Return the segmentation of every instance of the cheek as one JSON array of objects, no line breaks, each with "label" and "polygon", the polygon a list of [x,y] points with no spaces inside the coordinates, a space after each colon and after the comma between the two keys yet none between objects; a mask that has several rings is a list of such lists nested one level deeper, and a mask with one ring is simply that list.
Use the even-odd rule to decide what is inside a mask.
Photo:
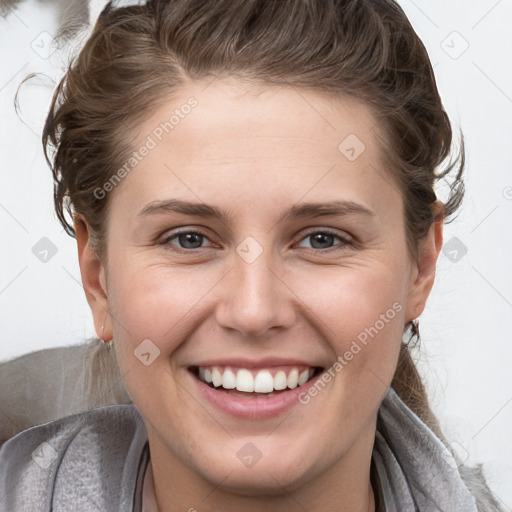
[{"label": "cheek", "polygon": [[[404,313],[403,281],[388,268],[376,266],[357,272],[337,269],[337,279],[325,280],[325,285],[313,287],[313,281],[305,280],[302,296],[307,297],[311,310],[310,316],[321,329],[331,353],[332,363],[323,377],[324,381],[308,388],[301,397],[302,403],[307,404],[305,410],[318,421],[322,432],[344,431],[348,439],[360,432],[363,425],[370,424],[387,389],[391,383],[395,370],[402,340]],[[346,443],[339,443],[325,457],[329,457],[334,453],[341,454],[346,448]]]},{"label": "cheek", "polygon": [[223,274],[209,269],[202,271],[192,267],[179,268],[161,264],[156,265],[147,263],[146,259],[137,255],[124,256],[116,254],[116,265],[109,273],[109,303],[113,324],[115,347],[118,364],[129,394],[135,400],[140,397],[144,400],[154,396],[154,388],[159,387],[171,401],[174,395],[172,371],[178,363],[177,355],[181,346],[201,324],[203,305]]},{"label": "cheek", "polygon": [[320,274],[307,276],[299,283],[295,283],[297,294],[304,299],[311,321],[318,325],[325,337],[332,352],[332,362],[339,361],[334,371],[335,375],[340,375],[346,389],[359,386],[362,390],[368,387],[368,379],[379,385],[390,384],[393,375],[403,334],[405,309],[405,275],[400,266],[373,263],[363,267],[335,269],[331,278],[324,273],[322,280]]},{"label": "cheek", "polygon": [[171,353],[175,348],[173,340],[179,341],[186,330],[188,319],[200,305],[201,299],[205,297],[219,279],[216,273],[189,268],[182,269],[174,268],[164,265],[146,265],[136,257],[119,261],[109,281],[109,301],[119,335],[131,344],[136,344],[147,338],[156,343],[162,352]]},{"label": "cheek", "polygon": [[[379,331],[385,327],[386,333],[390,324],[398,324],[404,319],[401,311],[405,306],[404,302],[405,278],[403,272],[389,265],[368,263],[364,265],[334,268],[330,275],[323,270],[302,274],[302,278],[293,283],[294,289],[304,302],[321,321],[327,332],[336,339],[345,340],[349,337],[355,337],[366,329],[376,324]],[[385,315],[383,326],[381,315]]]}]

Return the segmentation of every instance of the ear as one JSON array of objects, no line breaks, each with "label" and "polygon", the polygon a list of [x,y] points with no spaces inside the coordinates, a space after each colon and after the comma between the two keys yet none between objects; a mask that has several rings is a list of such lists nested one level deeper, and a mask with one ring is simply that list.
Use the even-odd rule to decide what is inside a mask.
[{"label": "ear", "polygon": [[434,216],[442,214],[439,220],[433,222],[427,234],[418,242],[418,262],[413,264],[407,301],[405,324],[419,317],[425,308],[427,299],[430,293],[434,283],[437,260],[442,246],[443,240],[444,204],[437,201],[433,208]]},{"label": "ear", "polygon": [[97,254],[92,248],[90,234],[90,228],[84,216],[80,214],[74,215],[74,226],[77,242],[79,263],[82,281],[87,300],[92,311],[96,333],[98,337],[107,340],[112,339],[112,324],[110,315],[107,295],[106,276],[104,267]]}]

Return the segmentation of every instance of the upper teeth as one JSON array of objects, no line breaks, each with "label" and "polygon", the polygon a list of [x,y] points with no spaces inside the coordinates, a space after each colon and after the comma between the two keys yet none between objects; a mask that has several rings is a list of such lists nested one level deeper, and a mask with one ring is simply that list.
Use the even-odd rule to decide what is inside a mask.
[{"label": "upper teeth", "polygon": [[222,387],[225,389],[234,389],[245,392],[269,393],[275,390],[283,390],[287,388],[293,389],[306,383],[314,375],[314,368],[305,368],[291,367],[285,370],[278,370],[273,376],[270,369],[262,369],[255,371],[243,368],[236,370],[226,367],[226,368],[214,366],[212,367],[199,367],[199,378],[207,383],[211,383],[216,387]]}]

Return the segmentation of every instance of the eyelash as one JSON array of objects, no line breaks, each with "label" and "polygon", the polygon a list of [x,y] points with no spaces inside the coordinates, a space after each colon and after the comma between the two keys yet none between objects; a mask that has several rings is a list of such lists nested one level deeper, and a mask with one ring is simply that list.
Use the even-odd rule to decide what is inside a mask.
[{"label": "eyelash", "polygon": [[[316,234],[324,234],[337,238],[342,241],[341,247],[333,247],[325,249],[305,248],[307,252],[324,253],[338,250],[342,250],[348,246],[354,246],[354,242],[347,237],[344,237],[334,231],[327,229],[316,229],[305,233],[299,241],[300,242]],[[189,234],[196,234],[208,239],[208,236],[200,230],[183,230],[166,237],[160,242],[157,244],[168,246],[171,241],[182,235]],[[187,252],[189,253],[203,248],[187,249],[175,246],[172,250],[175,250],[179,252]]]}]

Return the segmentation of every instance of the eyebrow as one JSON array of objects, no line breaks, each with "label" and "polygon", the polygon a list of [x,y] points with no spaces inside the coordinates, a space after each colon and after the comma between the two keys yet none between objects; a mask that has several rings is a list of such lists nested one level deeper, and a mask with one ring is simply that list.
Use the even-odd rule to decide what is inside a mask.
[{"label": "eyebrow", "polygon": [[[323,216],[342,216],[352,214],[364,215],[370,217],[376,216],[375,212],[360,204],[349,200],[336,200],[338,201],[300,203],[292,206],[288,211],[284,212],[279,221],[289,218],[315,218]],[[146,216],[156,214],[165,214],[174,213],[209,218],[217,218],[226,223],[230,218],[230,214],[216,206],[207,204],[187,201],[176,199],[154,201],[148,204],[140,211],[139,216]]]}]

